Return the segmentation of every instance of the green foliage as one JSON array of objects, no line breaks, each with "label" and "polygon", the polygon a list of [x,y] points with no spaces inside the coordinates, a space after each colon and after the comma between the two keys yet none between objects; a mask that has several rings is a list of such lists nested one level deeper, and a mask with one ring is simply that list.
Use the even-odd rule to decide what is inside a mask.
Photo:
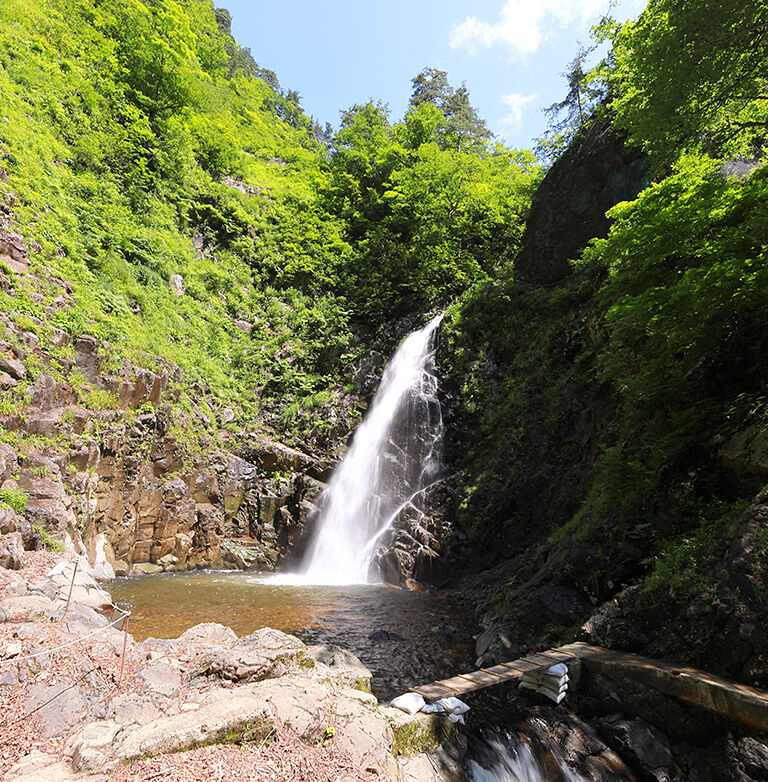
[{"label": "green foliage", "polygon": [[386,109],[371,103],[346,111],[337,139],[331,179],[325,192],[328,207],[346,222],[350,247],[349,262],[338,270],[353,311],[376,321],[443,306],[471,284],[502,268],[518,248],[524,221],[539,174],[530,154],[490,145],[471,151],[441,145],[441,125],[446,118],[431,102],[422,101],[401,122],[391,127]]},{"label": "green foliage", "polygon": [[[4,121],[0,126],[0,161],[15,199],[13,218],[30,245],[41,276],[11,275],[0,294],[0,309],[43,322],[65,279],[72,306],[57,307],[52,324],[76,336],[85,332],[110,343],[110,372],[119,372],[125,359],[161,371],[169,362],[181,366],[187,381],[237,405],[243,417],[293,428],[296,435],[324,432],[318,411],[340,399],[356,355],[366,347],[352,336],[395,318],[445,304],[476,281],[506,267],[517,246],[538,172],[530,156],[492,144],[463,87],[452,89],[441,71],[427,70],[415,79],[412,106],[403,122],[392,124],[384,107],[371,104],[346,111],[332,147],[301,110],[298,92],[282,90],[275,75],[262,68],[231,37],[229,14],[206,1],[43,0],[33,5],[11,0],[0,5],[0,91]],[[71,376],[82,403],[91,408],[114,407],[115,400]],[[0,413],[18,413],[23,399],[2,397]],[[30,377],[52,369],[29,364]]]},{"label": "green foliage", "polygon": [[434,126],[433,131],[439,142],[442,149],[470,150],[481,151],[492,135],[469,101],[469,92],[464,84],[456,90],[448,83],[447,72],[427,67],[412,80],[412,92],[409,106],[413,112],[428,103],[440,112],[441,118]]},{"label": "green foliage", "polygon": [[23,514],[28,500],[28,495],[22,490],[9,487],[0,488],[0,503],[9,507],[19,515]]},{"label": "green foliage", "polygon": [[51,535],[45,528],[38,524],[32,524],[31,527],[40,537],[43,547],[48,550],[57,553],[61,553],[65,551],[65,547],[62,542]]},{"label": "green foliage", "polygon": [[638,19],[623,26],[614,39],[614,65],[610,85],[616,97],[612,104],[621,125],[629,131],[631,140],[646,147],[659,170],[676,158],[680,151],[701,148],[717,151],[719,155],[753,156],[761,153],[768,120],[768,80],[764,65],[768,55],[768,17],[764,0],[652,0]]},{"label": "green foliage", "polygon": [[555,102],[543,111],[550,121],[547,129],[537,142],[537,154],[543,160],[552,162],[562,154],[578,133],[597,112],[607,97],[607,86],[604,71],[606,65],[604,61],[590,71],[586,69],[587,60],[597,47],[597,43],[587,48],[579,44],[575,57],[569,64],[566,71],[561,74],[566,80],[569,89],[563,100]]},{"label": "green foliage", "polygon": [[592,574],[588,589],[598,592],[649,572],[652,589],[666,582],[679,592],[689,576],[700,587],[708,577],[697,560],[717,536],[729,529],[761,484],[760,477],[734,471],[723,464],[723,446],[739,433],[764,425],[768,355],[768,317],[764,304],[768,291],[768,168],[760,167],[747,177],[725,177],[721,162],[693,153],[680,156],[672,175],[610,211],[614,223],[607,238],[594,241],[575,265],[577,275],[558,289],[530,291],[508,282],[480,286],[466,293],[446,316],[444,344],[451,357],[450,380],[459,388],[463,435],[457,445],[468,475],[457,502],[457,517],[475,545],[511,551],[523,536],[533,545],[548,537],[549,545],[565,549],[585,547],[579,568]]}]

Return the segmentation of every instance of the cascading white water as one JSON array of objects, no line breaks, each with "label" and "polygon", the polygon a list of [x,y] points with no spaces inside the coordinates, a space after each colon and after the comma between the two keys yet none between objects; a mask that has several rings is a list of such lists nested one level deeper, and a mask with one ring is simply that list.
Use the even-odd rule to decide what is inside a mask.
[{"label": "cascading white water", "polygon": [[319,512],[312,541],[302,564],[303,582],[322,584],[348,584],[369,582],[372,563],[378,546],[400,514],[408,509],[420,513],[424,492],[439,478],[442,419],[436,395],[437,381],[433,373],[433,336],[442,318],[442,313],[405,339],[387,365],[371,407],[355,433],[349,451],[332,476],[318,503]]},{"label": "cascading white water", "polygon": [[[536,734],[506,734],[496,730],[487,740],[477,758],[469,759],[467,766],[467,779],[471,782],[548,782],[556,778],[560,782],[588,782],[592,777],[584,777],[569,766],[556,746],[543,746]],[[549,758],[545,763],[543,756]]]}]

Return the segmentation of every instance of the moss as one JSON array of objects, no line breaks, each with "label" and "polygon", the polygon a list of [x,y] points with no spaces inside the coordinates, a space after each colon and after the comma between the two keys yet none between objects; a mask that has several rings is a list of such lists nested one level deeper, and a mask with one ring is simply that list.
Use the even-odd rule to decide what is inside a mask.
[{"label": "moss", "polygon": [[425,715],[396,720],[390,719],[393,735],[392,751],[395,756],[405,756],[434,751],[443,743],[451,739],[451,733],[443,719],[435,715]]},{"label": "moss", "polygon": [[352,689],[371,694],[371,682],[370,678],[366,677],[359,677],[352,683]]}]

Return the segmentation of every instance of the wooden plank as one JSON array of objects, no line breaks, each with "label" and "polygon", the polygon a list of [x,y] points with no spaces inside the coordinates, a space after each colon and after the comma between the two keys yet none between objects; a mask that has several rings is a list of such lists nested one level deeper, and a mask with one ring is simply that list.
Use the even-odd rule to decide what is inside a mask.
[{"label": "wooden plank", "polygon": [[557,663],[577,659],[580,654],[569,651],[570,646],[545,652],[532,654],[520,659],[503,663],[476,671],[458,675],[451,678],[411,688],[408,690],[420,694],[426,699],[431,700],[464,694],[482,688],[519,678],[527,672],[542,671]]},{"label": "wooden plank", "polygon": [[555,663],[562,662],[572,662],[578,658],[575,655],[557,651],[558,650],[547,650],[549,651],[538,653],[542,656],[552,659]]},{"label": "wooden plank", "polygon": [[524,661],[534,663],[537,668],[547,668],[552,666],[555,662],[549,658],[546,657],[541,654],[536,653],[527,656],[523,659]]},{"label": "wooden plank", "polygon": [[509,664],[500,664],[483,670],[500,675],[506,680],[510,680],[516,678],[520,678],[524,672],[515,668]]},{"label": "wooden plank", "polygon": [[480,688],[500,683],[503,680],[501,676],[484,670],[480,670],[471,673],[459,675],[459,678],[465,679]]},{"label": "wooden plank", "polygon": [[449,679],[437,681],[436,684],[454,690],[454,694],[463,694],[489,685],[478,684],[461,676],[457,676]]},{"label": "wooden plank", "polygon": [[505,666],[520,672],[520,674],[540,669],[541,665],[529,661],[525,659],[520,659],[509,663],[501,663]]},{"label": "wooden plank", "polygon": [[414,692],[419,694],[427,700],[437,700],[441,698],[452,697],[456,695],[455,691],[441,686],[436,683],[432,683],[408,689],[410,692]]}]

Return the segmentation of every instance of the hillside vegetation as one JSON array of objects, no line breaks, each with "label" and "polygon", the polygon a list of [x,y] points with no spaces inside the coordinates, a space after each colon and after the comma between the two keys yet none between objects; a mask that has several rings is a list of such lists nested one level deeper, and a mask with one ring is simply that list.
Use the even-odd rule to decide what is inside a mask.
[{"label": "hillside vegetation", "polygon": [[[653,0],[637,21],[609,28],[614,46],[599,70],[612,99],[597,112],[648,153],[650,180],[636,199],[616,204],[608,213],[613,227],[571,258],[570,272],[559,284],[535,289],[508,276],[467,293],[450,313],[444,363],[459,403],[452,455],[460,477],[454,513],[484,566],[515,561],[499,572],[506,583],[490,591],[488,621],[507,624],[509,638],[571,639],[593,606],[619,595],[622,617],[591,640],[682,657],[754,681],[768,682],[761,641],[753,636],[721,643],[745,617],[765,616],[766,537],[762,489],[768,473],[768,309],[768,179],[764,146],[768,115],[765,72],[768,11],[764,3],[687,3]],[[559,597],[543,606],[533,586],[555,584]],[[741,577],[727,561],[738,549]],[[577,133],[575,144],[589,132],[589,124]],[[715,618],[713,604],[725,606]]]},{"label": "hillside vegetation", "polygon": [[[264,421],[288,438],[316,437],[324,424],[316,409],[339,401],[351,382],[353,364],[381,325],[443,304],[506,261],[520,234],[537,171],[531,157],[491,144],[464,91],[451,89],[440,72],[428,72],[405,120],[393,124],[382,106],[351,107],[344,115],[341,130],[332,138],[301,111],[298,92],[282,90],[275,74],[259,66],[229,35],[230,14],[202,0],[147,2],[48,0],[31,4],[11,0],[0,7],[0,160],[6,228],[24,235],[33,261],[30,276],[4,269],[0,308],[18,318],[35,318],[44,341],[52,327],[109,341],[115,367],[124,356],[143,366],[168,361],[183,368],[186,384],[206,388],[212,404],[228,402],[236,411],[238,423]],[[24,383],[13,389],[14,404],[24,407]]]},{"label": "hillside vegetation", "polygon": [[[0,263],[0,311],[56,359],[44,367],[27,356],[26,378],[4,391],[0,406],[5,423],[24,412],[32,382],[44,371],[68,377],[86,408],[107,408],[116,401],[71,373],[70,349],[55,345],[56,330],[103,340],[114,369],[126,358],[148,368],[175,365],[183,370],[175,404],[200,410],[207,425],[177,434],[204,440],[217,432],[214,407],[230,404],[234,415],[217,423],[238,433],[246,426],[264,427],[284,443],[333,451],[349,431],[331,430],[334,407],[356,412],[372,389],[361,378],[427,311],[448,307],[441,358],[447,381],[452,518],[459,532],[453,549],[464,567],[500,566],[487,606],[530,637],[572,636],[595,605],[633,588],[636,616],[659,609],[667,619],[709,589],[728,603],[730,615],[763,616],[762,577],[768,543],[763,525],[747,556],[747,587],[720,589],[725,551],[763,511],[755,498],[768,473],[768,309],[768,174],[766,169],[768,14],[765,3],[652,0],[637,20],[621,26],[604,19],[595,34],[612,46],[595,71],[583,73],[581,52],[569,76],[567,133],[546,140],[547,156],[560,149],[589,161],[590,130],[603,123],[634,152],[634,178],[647,171],[641,193],[610,208],[611,228],[574,253],[557,283],[519,274],[515,264],[541,171],[533,155],[495,143],[463,88],[451,87],[443,71],[427,68],[413,79],[408,113],[394,122],[386,106],[373,102],[342,111],[339,131],[323,130],[302,112],[300,99],[231,38],[229,13],[203,0],[43,0],[34,4],[8,0],[0,6],[0,151],[3,241],[18,233],[29,250],[29,272]],[[561,615],[534,607],[531,628],[515,613],[521,585],[547,581],[567,591],[570,608]],[[759,681],[768,671],[744,662],[762,653],[755,639],[720,669]],[[22,436],[2,429],[6,441]]]}]

